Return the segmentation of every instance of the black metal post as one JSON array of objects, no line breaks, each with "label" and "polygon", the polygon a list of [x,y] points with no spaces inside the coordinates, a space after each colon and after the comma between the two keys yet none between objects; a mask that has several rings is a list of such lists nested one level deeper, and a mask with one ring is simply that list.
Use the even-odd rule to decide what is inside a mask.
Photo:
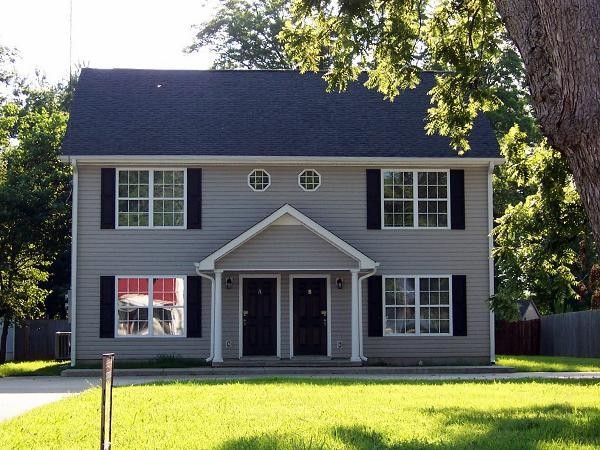
[{"label": "black metal post", "polygon": [[101,412],[101,450],[111,450],[112,417],[112,397],[113,377],[114,353],[107,353],[102,355],[102,389]]}]

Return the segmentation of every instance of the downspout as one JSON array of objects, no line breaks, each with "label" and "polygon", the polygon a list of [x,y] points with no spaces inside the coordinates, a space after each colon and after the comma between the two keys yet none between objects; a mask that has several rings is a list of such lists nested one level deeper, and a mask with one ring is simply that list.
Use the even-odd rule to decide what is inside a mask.
[{"label": "downspout", "polygon": [[[489,283],[489,297],[491,298],[495,295],[494,276],[494,267],[493,248],[494,244],[492,230],[493,232],[493,224],[494,220],[493,215],[493,179],[494,163],[490,161],[488,168],[487,193],[488,215],[488,261]],[[495,353],[495,317],[494,312],[490,307],[489,321],[490,363],[495,363],[496,356]]]},{"label": "downspout", "polygon": [[359,309],[359,355],[361,360],[366,362],[367,358],[364,356],[363,337],[363,325],[362,302],[362,282],[363,280],[372,276],[376,273],[378,264],[372,270],[372,271],[358,278],[358,287]]},{"label": "downspout", "polygon": [[196,272],[198,275],[211,281],[211,309],[210,332],[210,344],[209,355],[206,361],[211,362],[213,358],[214,354],[214,306],[215,284],[214,286],[215,281],[213,277],[204,273],[200,272],[196,266]]},{"label": "downspout", "polygon": [[71,289],[70,307],[69,311],[71,326],[70,347],[71,363],[71,367],[75,367],[76,363],[76,327],[77,323],[76,308],[77,284],[77,265],[78,209],[78,171],[76,158],[71,161],[73,169],[72,202],[72,231],[71,254]]}]

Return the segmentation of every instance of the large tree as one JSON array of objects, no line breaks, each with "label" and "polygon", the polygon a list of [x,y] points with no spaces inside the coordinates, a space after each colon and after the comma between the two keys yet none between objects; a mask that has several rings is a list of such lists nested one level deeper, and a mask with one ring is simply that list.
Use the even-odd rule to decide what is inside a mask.
[{"label": "large tree", "polygon": [[210,48],[217,56],[213,64],[213,69],[288,69],[292,67],[291,62],[285,54],[283,45],[277,38],[283,27],[290,0],[220,0],[220,6],[215,15],[209,20],[195,27],[197,30],[194,41],[185,51],[192,53],[204,47]]},{"label": "large tree", "polygon": [[434,60],[452,71],[439,77],[432,93],[433,105],[429,112],[428,130],[452,137],[453,146],[460,152],[468,150],[468,134],[479,111],[493,109],[499,100],[490,89],[487,80],[494,75],[495,67],[504,51],[503,33],[507,33],[518,50],[524,64],[527,83],[535,116],[548,143],[566,159],[588,216],[596,242],[600,242],[600,75],[598,68],[600,60],[600,3],[596,0],[374,0],[333,1],[329,0],[294,0],[291,16],[282,34],[287,54],[302,71],[316,71],[324,54],[334,62],[325,76],[332,88],[344,89],[363,69],[368,72],[367,86],[377,89],[390,99],[419,82],[420,54],[424,47]]},{"label": "large tree", "polygon": [[[498,54],[482,68],[486,75],[482,80],[490,98],[499,100],[488,114],[498,135],[506,164],[496,168],[494,179],[494,217],[500,220],[496,232],[497,295],[492,302],[500,318],[516,318],[516,299],[534,299],[545,314],[589,307],[594,293],[591,271],[596,258],[587,220],[568,167],[562,155],[550,149],[541,136],[533,114],[522,59],[503,32],[498,37]],[[214,68],[285,68],[289,62],[281,59],[282,49],[277,36],[284,24],[283,18],[289,17],[287,2],[272,3],[268,0],[237,0],[234,8],[225,0],[214,18],[204,25],[190,49],[195,51],[202,47],[209,47],[218,54]],[[448,70],[453,68],[434,59],[434,55],[422,44],[414,64],[421,68],[435,70]]]},{"label": "large tree", "polygon": [[0,319],[3,323],[0,335],[0,363],[5,359],[6,339],[9,326],[43,314],[45,300],[50,292],[48,280],[53,264],[58,257],[68,251],[70,239],[70,184],[70,169],[59,161],[59,151],[68,116],[64,109],[69,97],[69,90],[63,86],[55,87],[42,86],[38,88],[25,87],[19,96],[0,105]]}]

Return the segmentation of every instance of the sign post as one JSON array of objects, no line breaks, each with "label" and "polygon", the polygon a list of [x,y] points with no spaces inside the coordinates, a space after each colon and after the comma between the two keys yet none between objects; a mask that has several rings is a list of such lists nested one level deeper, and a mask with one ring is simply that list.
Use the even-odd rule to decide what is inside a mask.
[{"label": "sign post", "polygon": [[112,399],[113,377],[114,353],[107,353],[102,355],[102,388],[101,411],[101,450],[111,450],[111,435],[112,413]]}]

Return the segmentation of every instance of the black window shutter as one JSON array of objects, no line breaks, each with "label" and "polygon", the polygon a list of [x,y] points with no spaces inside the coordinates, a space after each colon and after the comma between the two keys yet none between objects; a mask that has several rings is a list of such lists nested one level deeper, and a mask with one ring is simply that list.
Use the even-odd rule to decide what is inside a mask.
[{"label": "black window shutter", "polygon": [[466,275],[452,275],[452,304],[453,326],[453,336],[467,336],[467,306],[466,283]]},{"label": "black window shutter", "polygon": [[114,338],[115,308],[115,276],[100,276],[100,338]]},{"label": "black window shutter", "polygon": [[202,307],[201,296],[202,278],[199,276],[187,276],[187,337],[196,338],[201,337],[201,327]]},{"label": "black window shutter", "polygon": [[198,168],[187,168],[187,229],[201,229],[202,203],[202,169]]},{"label": "black window shutter", "polygon": [[101,168],[101,229],[115,229],[115,181],[116,172],[115,168]]},{"label": "black window shutter", "polygon": [[381,229],[381,171],[378,169],[366,169],[367,199],[367,229]]},{"label": "black window shutter", "polygon": [[464,180],[464,170],[450,170],[450,197],[451,219],[451,229],[465,229],[465,203]]},{"label": "black window shutter", "polygon": [[368,278],[368,336],[383,336],[383,315],[382,280],[382,276],[375,275]]}]

